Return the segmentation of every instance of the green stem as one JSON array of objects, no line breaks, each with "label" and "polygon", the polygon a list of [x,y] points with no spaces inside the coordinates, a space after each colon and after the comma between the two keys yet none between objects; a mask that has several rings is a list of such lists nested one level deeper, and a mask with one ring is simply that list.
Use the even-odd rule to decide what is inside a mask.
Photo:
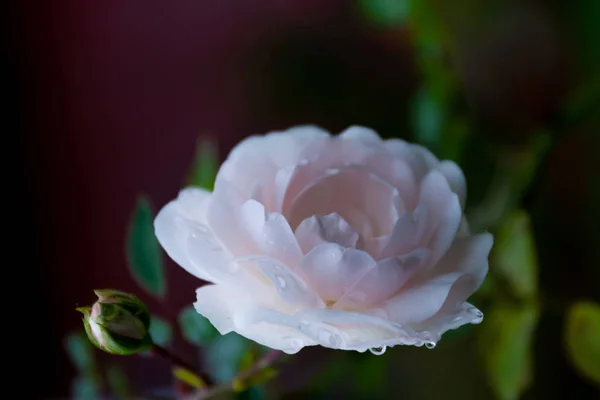
[{"label": "green stem", "polygon": [[151,350],[152,353],[156,354],[169,361],[174,365],[183,368],[196,375],[208,386],[214,383],[212,378],[208,375],[199,371],[192,365],[171,352],[167,349],[163,347],[153,343]]},{"label": "green stem", "polygon": [[276,350],[272,350],[260,359],[256,361],[253,365],[239,374],[231,381],[210,387],[206,389],[202,389],[190,396],[183,399],[184,400],[205,400],[217,395],[235,390],[236,382],[243,382],[255,376],[262,370],[270,366],[280,358],[283,354],[283,352]]}]

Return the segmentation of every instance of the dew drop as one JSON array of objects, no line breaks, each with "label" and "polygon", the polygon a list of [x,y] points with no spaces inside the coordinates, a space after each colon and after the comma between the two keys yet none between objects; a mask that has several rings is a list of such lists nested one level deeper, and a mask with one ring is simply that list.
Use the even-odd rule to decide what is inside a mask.
[{"label": "dew drop", "polygon": [[428,349],[432,349],[436,347],[436,343],[434,342],[426,342],[425,345]]},{"label": "dew drop", "polygon": [[284,278],[280,276],[277,276],[276,278],[278,283],[280,287],[280,288],[284,289],[286,286],[286,282]]},{"label": "dew drop", "polygon": [[468,309],[468,311],[472,316],[473,317],[471,321],[472,324],[478,324],[482,322],[484,316],[482,312],[475,307],[472,307]]},{"label": "dew drop", "polygon": [[369,349],[372,354],[377,355],[382,355],[384,354],[386,350],[386,346],[382,346],[382,347],[371,348]]}]

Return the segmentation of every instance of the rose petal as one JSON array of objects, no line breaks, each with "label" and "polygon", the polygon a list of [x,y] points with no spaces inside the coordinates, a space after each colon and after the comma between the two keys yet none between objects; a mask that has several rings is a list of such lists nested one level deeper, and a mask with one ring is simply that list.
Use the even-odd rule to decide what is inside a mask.
[{"label": "rose petal", "polygon": [[471,275],[474,278],[472,291],[465,297],[465,299],[483,282],[488,270],[488,257],[493,245],[493,237],[490,233],[486,233],[473,236],[468,236],[456,238],[449,249],[443,257],[430,272],[430,276],[437,275],[442,275],[454,272],[458,272]]},{"label": "rose petal", "polygon": [[235,290],[230,286],[222,285],[206,285],[196,290],[197,300],[194,305],[197,312],[207,318],[216,329],[223,335],[227,334],[235,329],[234,322],[236,307],[247,305],[248,297],[246,292]]},{"label": "rose petal", "polygon": [[301,221],[314,215],[326,215],[335,212],[339,214],[352,226],[354,230],[365,236],[379,236],[390,231],[397,217],[396,211],[394,207],[394,199],[397,193],[395,189],[371,174],[363,172],[341,172],[333,175],[324,177],[314,184],[303,191],[296,199],[289,213],[289,219],[291,226],[298,226]]},{"label": "rose petal", "polygon": [[270,281],[282,300],[292,305],[304,308],[318,308],[324,306],[323,302],[313,289],[299,276],[297,275],[285,265],[273,259],[261,256],[250,256],[242,258],[236,259],[235,263],[241,267],[246,269],[250,269],[254,268]]},{"label": "rose petal", "polygon": [[446,179],[439,171],[435,170],[427,174],[421,184],[421,189],[419,197],[419,205],[425,206],[428,212],[428,223],[422,240],[428,242],[445,217],[448,206],[456,195],[452,192]]},{"label": "rose petal", "polygon": [[385,258],[402,255],[407,253],[425,243],[423,237],[427,228],[429,219],[429,212],[425,206],[421,205],[412,212],[407,212],[401,215],[394,227],[386,245],[382,249],[380,257]]},{"label": "rose petal", "polygon": [[464,175],[462,171],[458,165],[452,161],[446,160],[440,163],[437,168],[443,175],[447,180],[452,191],[458,195],[460,202],[462,208],[464,208],[466,200],[466,180]]},{"label": "rose petal", "polygon": [[453,194],[450,201],[447,205],[436,230],[429,244],[429,248],[432,250],[431,265],[434,265],[446,252],[448,250],[457,234],[462,218],[462,212],[459,200],[457,195]]},{"label": "rose petal", "polygon": [[296,265],[302,257],[302,252],[294,235],[287,221],[281,214],[275,213],[266,213],[264,206],[255,200],[249,200],[241,207],[240,214],[240,218],[243,226],[250,235],[257,248],[260,253],[276,259],[292,267]]},{"label": "rose petal", "polygon": [[299,243],[302,250],[305,254],[317,245],[329,242],[338,244],[343,247],[354,248],[358,240],[359,236],[343,218],[337,212],[323,216],[317,215],[306,219],[296,228],[295,235]]},{"label": "rose petal", "polygon": [[375,261],[365,252],[358,250],[344,248],[337,244],[333,243],[327,243],[316,246],[308,253],[297,267],[298,273],[318,292],[322,299],[328,302],[332,302],[336,301],[362,276],[371,268],[375,266]]},{"label": "rose petal", "polygon": [[[191,274],[201,279],[209,281],[216,281],[215,277],[211,270],[222,268],[227,268],[230,258],[229,254],[219,245],[215,243],[214,237],[209,228],[197,221],[189,218],[191,211],[185,211],[181,204],[178,200],[174,200],[161,209],[154,221],[155,233],[160,244],[173,260]],[[188,240],[191,235],[201,231],[208,239],[199,243],[201,251],[207,249],[207,257],[197,260],[192,257],[188,250]]]},{"label": "rose petal", "polygon": [[461,273],[450,273],[433,278],[422,283],[421,285],[412,287],[403,291],[398,295],[391,299],[383,303],[383,308],[386,312],[390,320],[402,324],[408,324],[418,322],[425,320],[438,312],[444,303],[453,285],[462,275]]},{"label": "rose petal", "polygon": [[369,128],[362,126],[355,125],[349,127],[341,133],[339,134],[339,138],[343,140],[356,141],[366,145],[377,146],[382,146],[382,141],[379,135],[373,130]]},{"label": "rose petal", "polygon": [[424,263],[429,252],[425,249],[419,249],[408,255],[401,257],[393,257],[378,261],[374,268],[369,269],[334,305],[333,308],[344,309],[365,309],[376,305],[389,298],[399,291],[400,289]]}]

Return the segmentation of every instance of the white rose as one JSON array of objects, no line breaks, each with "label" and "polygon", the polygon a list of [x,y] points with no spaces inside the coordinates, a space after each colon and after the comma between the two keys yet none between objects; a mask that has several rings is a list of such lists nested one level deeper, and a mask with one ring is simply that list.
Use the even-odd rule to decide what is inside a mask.
[{"label": "white rose", "polygon": [[169,256],[190,273],[212,283],[198,289],[195,307],[223,334],[234,331],[260,344],[292,354],[305,346],[318,345],[337,349],[381,352],[387,347],[401,344],[433,347],[445,331],[482,320],[482,313],[465,301],[484,281],[488,268],[488,256],[493,240],[491,234],[470,235],[462,214],[466,192],[465,179],[459,167],[451,161],[439,161],[425,148],[396,139],[383,140],[372,130],[354,125],[336,137],[312,125],[245,139],[233,149],[218,173],[213,193],[195,188],[183,189],[177,198],[162,209],[155,220],[156,235]]}]

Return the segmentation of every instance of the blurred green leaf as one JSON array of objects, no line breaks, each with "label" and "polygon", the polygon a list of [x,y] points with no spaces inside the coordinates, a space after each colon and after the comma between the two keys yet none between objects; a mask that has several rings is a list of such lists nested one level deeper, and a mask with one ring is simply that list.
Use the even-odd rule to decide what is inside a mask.
[{"label": "blurred green leaf", "polygon": [[96,400],[100,398],[99,392],[99,388],[96,380],[91,377],[85,376],[80,376],[75,378],[72,382],[71,393],[72,391],[72,400]]},{"label": "blurred green leaf", "polygon": [[479,344],[489,382],[498,399],[503,400],[516,400],[529,386],[532,380],[532,342],[539,312],[537,307],[532,304],[517,306],[499,303],[486,313],[486,319],[479,332]]},{"label": "blurred green leaf", "polygon": [[120,399],[125,400],[131,398],[131,391],[127,376],[124,371],[120,366],[116,365],[111,365],[107,371],[107,381],[112,393]]},{"label": "blurred green leaf", "polygon": [[444,111],[438,102],[424,86],[417,91],[412,101],[411,114],[413,128],[416,140],[436,153],[440,141],[442,129],[445,120]]},{"label": "blurred green leaf", "polygon": [[238,400],[259,400],[267,398],[266,392],[263,387],[254,386],[236,394],[234,399]]},{"label": "blurred green leaf", "polygon": [[519,299],[530,299],[535,297],[537,293],[537,288],[538,268],[535,244],[532,232],[530,217],[524,210],[517,210],[504,221],[501,224],[496,236],[494,249],[492,254],[493,268],[500,275],[505,278],[513,292]]},{"label": "blurred green leaf", "polygon": [[203,379],[194,373],[194,372],[184,368],[178,367],[174,367],[172,371],[175,378],[187,384],[192,387],[197,388],[204,388],[207,384],[202,380]]},{"label": "blurred green leaf", "polygon": [[204,189],[212,191],[214,187],[214,184],[219,165],[217,146],[213,141],[203,138],[198,143],[195,157],[188,181],[190,185],[200,187]]},{"label": "blurred green leaf", "polygon": [[64,342],[65,347],[71,361],[80,374],[91,375],[95,369],[94,349],[84,332],[74,332],[67,335]]},{"label": "blurred green leaf", "polygon": [[213,341],[212,345],[206,348],[204,361],[207,367],[211,372],[217,381],[222,382],[232,380],[237,374],[240,368],[241,362],[245,354],[250,348],[250,342],[243,337],[233,332],[217,338]]},{"label": "blurred green leaf", "polygon": [[208,319],[198,313],[193,306],[189,306],[184,308],[179,315],[178,319],[184,338],[194,345],[201,346],[207,346],[220,334],[213,326]]},{"label": "blurred green leaf", "polygon": [[140,197],[138,200],[132,216],[130,222],[127,238],[126,252],[130,271],[138,284],[150,293],[159,297],[163,297],[166,289],[166,285],[161,251],[158,241],[154,233],[153,220],[154,217],[147,197]]},{"label": "blurred green leaf", "polygon": [[388,377],[389,353],[384,355],[376,356],[369,353],[366,358],[362,355],[360,363],[357,363],[358,369],[354,383],[354,393],[361,398],[372,397],[381,398],[385,397],[386,382],[388,381]]},{"label": "blurred green leaf", "polygon": [[153,315],[151,319],[151,322],[149,330],[153,342],[161,346],[166,346],[171,342],[172,338],[172,328],[169,322],[160,317]]},{"label": "blurred green leaf", "polygon": [[580,302],[573,305],[568,312],[565,329],[565,337],[569,358],[578,371],[597,384],[600,384],[600,305],[589,302]]},{"label": "blurred green leaf", "polygon": [[378,26],[387,27],[396,27],[405,23],[408,16],[410,4],[410,0],[359,0],[359,4],[361,11],[367,19]]}]

